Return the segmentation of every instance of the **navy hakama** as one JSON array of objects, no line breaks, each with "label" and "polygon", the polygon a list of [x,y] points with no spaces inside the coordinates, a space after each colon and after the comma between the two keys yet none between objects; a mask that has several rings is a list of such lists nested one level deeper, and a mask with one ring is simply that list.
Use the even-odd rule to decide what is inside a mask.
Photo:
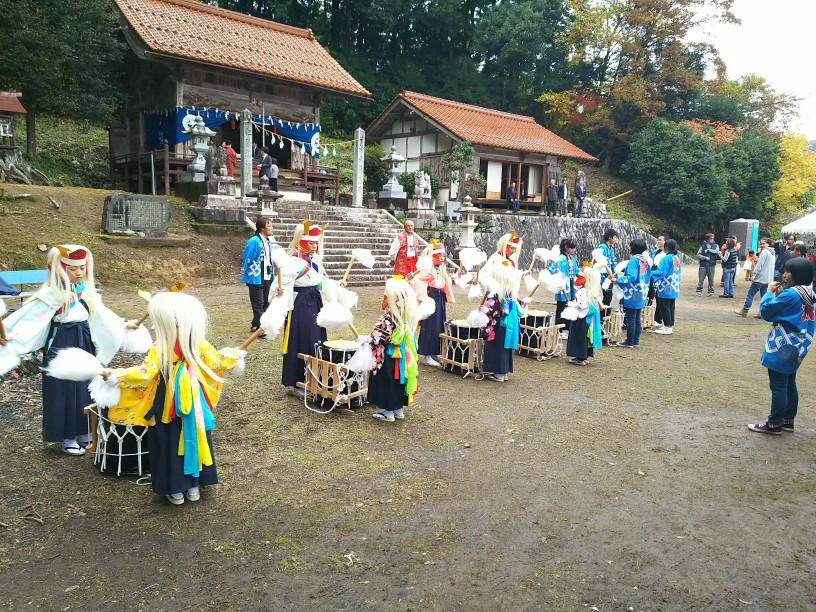
[{"label": "navy hakama", "polygon": [[418,339],[418,349],[417,351],[419,355],[438,356],[441,350],[441,343],[440,334],[444,332],[444,327],[446,319],[446,296],[443,289],[431,287],[428,294],[435,303],[435,310],[433,315],[420,322],[420,331]]},{"label": "navy hakama", "polygon": [[589,346],[587,318],[583,317],[569,322],[569,332],[566,351],[567,355],[574,358],[579,361],[584,361],[589,357],[594,357],[594,349]]},{"label": "navy hakama", "polygon": [[399,368],[399,360],[385,355],[381,369],[371,373],[369,377],[367,398],[370,403],[374,404],[384,411],[393,411],[401,409],[408,405],[408,397],[405,392],[405,384],[400,382],[399,378],[395,378],[395,368]]},{"label": "navy hakama", "polygon": [[189,476],[184,473],[184,457],[178,454],[180,436],[182,429],[182,420],[178,417],[167,424],[161,423],[161,418],[164,407],[166,388],[163,377],[159,384],[151,411],[147,414],[146,418],[155,417],[156,425],[148,428],[149,461],[153,491],[159,495],[167,495],[185,492],[194,487],[218,484],[216,461],[211,432],[207,430],[206,435],[213,461],[212,466],[203,466],[198,477]]},{"label": "navy hakama", "polygon": [[[61,442],[74,439],[78,436],[87,435],[89,431],[87,415],[83,412],[83,408],[93,403],[88,390],[89,381],[77,382],[57,379],[43,374],[43,437],[46,442]],[[96,349],[92,341],[90,327],[86,320],[64,323],[52,322],[49,332],[50,344],[44,352],[42,367],[47,366],[59,350],[66,348],[79,348],[91,354],[96,355]]]},{"label": "navy hakama", "polygon": [[309,355],[315,355],[315,345],[323,342],[327,339],[326,330],[316,324],[316,318],[323,305],[321,295],[317,286],[306,286],[304,287],[295,287],[295,299],[293,309],[290,313],[290,317],[287,350],[283,357],[282,384],[288,387],[294,387],[296,383],[305,381],[305,363],[297,357],[298,353],[303,353]]},{"label": "navy hakama", "polygon": [[500,322],[495,325],[495,336],[493,341],[485,341],[482,368],[483,372],[498,375],[502,375],[513,372],[513,350],[504,348],[506,332],[506,329]]}]

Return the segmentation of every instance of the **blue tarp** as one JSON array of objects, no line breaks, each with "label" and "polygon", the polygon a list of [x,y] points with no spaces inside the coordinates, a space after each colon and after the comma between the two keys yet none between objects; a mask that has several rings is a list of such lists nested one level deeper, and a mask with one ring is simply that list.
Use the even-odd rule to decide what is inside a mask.
[{"label": "blue tarp", "polygon": [[[144,117],[145,132],[145,143],[148,150],[161,149],[166,141],[171,147],[191,139],[184,132],[190,127],[196,116],[202,117],[206,126],[210,129],[215,130],[228,121],[240,122],[240,113],[209,108],[179,107],[178,108],[158,113],[146,113]],[[252,115],[252,122],[258,126],[263,125],[276,137],[281,136],[300,145],[305,145],[307,154],[320,157],[320,138],[321,126],[313,123],[300,124],[281,120],[270,116]]]}]

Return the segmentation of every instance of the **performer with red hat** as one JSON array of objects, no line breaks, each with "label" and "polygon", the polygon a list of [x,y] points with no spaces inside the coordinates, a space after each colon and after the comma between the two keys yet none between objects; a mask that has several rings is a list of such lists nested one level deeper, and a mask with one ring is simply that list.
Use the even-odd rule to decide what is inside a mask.
[{"label": "performer with red hat", "polygon": [[[43,349],[43,367],[47,366],[59,350],[69,347],[75,347],[96,355],[103,364],[107,364],[118,350],[125,335],[126,322],[106,308],[95,288],[92,253],[85,247],[66,243],[53,247],[47,255],[48,276],[46,282],[22,307],[5,319],[8,335],[7,345],[19,356]],[[88,421],[82,409],[92,403],[88,389],[88,381],[77,382],[57,379],[43,374],[43,437],[46,442],[62,442],[64,453],[81,456],[90,440]],[[136,323],[129,323],[128,327],[135,328]]]},{"label": "performer with red hat", "polygon": [[421,321],[418,342],[418,354],[424,357],[425,364],[437,367],[441,365],[435,358],[440,352],[441,344],[440,335],[444,330],[444,326],[447,319],[446,304],[454,302],[453,286],[450,275],[446,271],[447,261],[445,247],[443,243],[433,238],[423,252],[419,262],[417,271],[410,276],[410,283],[420,301],[429,298],[435,303],[434,313]]}]

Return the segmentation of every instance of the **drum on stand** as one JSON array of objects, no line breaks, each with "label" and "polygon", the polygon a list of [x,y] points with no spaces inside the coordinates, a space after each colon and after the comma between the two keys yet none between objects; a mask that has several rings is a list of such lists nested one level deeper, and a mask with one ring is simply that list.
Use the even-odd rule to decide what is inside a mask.
[{"label": "drum on stand", "polygon": [[[327,340],[321,344],[317,344],[315,348],[315,355],[320,359],[335,364],[346,364],[360,346],[355,341],[341,340]],[[340,385],[346,386],[339,392],[343,395],[352,394],[359,391],[366,386],[367,373],[361,373],[347,372],[348,376],[342,380],[335,380],[334,370],[328,370],[326,374],[327,387],[333,390]],[[357,408],[362,406],[367,402],[364,394],[351,398],[348,402],[348,408]],[[333,403],[329,398],[317,396],[314,402],[324,408],[332,407]],[[317,380],[325,380],[321,372]]]},{"label": "drum on stand", "polygon": [[527,315],[520,322],[520,340],[518,349],[518,353],[523,356],[534,357],[539,357],[546,348],[544,328],[554,324],[555,314],[546,311],[532,310],[528,310]]},{"label": "drum on stand", "polygon": [[98,417],[97,431],[98,439],[94,457],[94,463],[102,473],[107,473],[119,476],[124,475],[141,476],[150,471],[147,434],[148,428],[144,426],[118,424],[111,421],[107,418],[107,410],[102,410]]},{"label": "drum on stand", "polygon": [[442,352],[440,356],[444,370],[466,375],[479,372],[481,367],[483,344],[481,337],[481,328],[469,326],[467,319],[446,321],[445,326],[445,333],[441,335],[442,341]]}]

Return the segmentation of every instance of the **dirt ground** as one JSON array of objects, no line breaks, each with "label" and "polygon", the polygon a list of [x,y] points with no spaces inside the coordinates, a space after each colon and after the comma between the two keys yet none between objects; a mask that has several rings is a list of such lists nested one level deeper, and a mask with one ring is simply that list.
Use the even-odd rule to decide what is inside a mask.
[{"label": "dirt ground", "polygon": [[[510,383],[479,382],[422,366],[418,399],[405,421],[387,425],[371,419],[372,406],[353,417],[314,415],[282,390],[277,342],[258,342],[248,357],[246,377],[229,381],[217,413],[215,441],[221,484],[205,491],[200,502],[173,508],[131,479],[99,475],[89,457],[71,458],[42,443],[39,383],[32,376],[0,382],[0,606],[7,609],[496,610],[816,610],[816,539],[813,519],[816,437],[816,357],[810,356],[799,373],[801,404],[796,435],[768,436],[749,432],[745,425],[768,415],[767,375],[758,360],[768,324],[731,314],[740,301],[694,297],[688,270],[673,337],[645,335],[641,350],[604,348],[590,367],[578,368],[559,358],[544,362],[518,357]],[[210,309],[214,344],[235,345],[247,333],[249,309],[244,287],[235,285],[195,291]],[[377,315],[380,289],[364,289],[357,324],[367,328]],[[106,300],[124,315],[137,315],[142,305],[134,293],[110,292]],[[472,307],[461,299],[451,314],[463,315]]]}]

